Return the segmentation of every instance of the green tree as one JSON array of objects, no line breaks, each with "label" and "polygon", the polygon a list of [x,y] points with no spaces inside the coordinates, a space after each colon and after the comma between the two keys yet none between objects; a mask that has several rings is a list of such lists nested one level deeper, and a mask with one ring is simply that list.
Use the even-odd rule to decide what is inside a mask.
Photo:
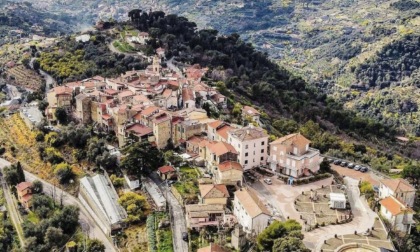
[{"label": "green tree", "polygon": [[48,227],[47,231],[46,231],[44,239],[45,243],[51,250],[52,251],[60,249],[65,243],[67,239],[63,232],[60,228],[50,227]]},{"label": "green tree", "polygon": [[274,252],[308,252],[312,251],[307,248],[306,248],[301,239],[295,237],[287,236],[288,237],[280,238],[275,240],[274,243],[272,250]]},{"label": "green tree", "polygon": [[9,167],[4,168],[4,174],[6,182],[11,186],[17,185],[19,182],[19,178],[18,174],[16,170],[13,166],[9,166]]},{"label": "green tree", "polygon": [[16,169],[18,177],[18,183],[26,181],[25,180],[25,176],[22,166],[20,162],[18,162],[15,167],[16,167]]},{"label": "green tree", "polygon": [[57,213],[50,219],[52,227],[53,226],[59,228],[61,228],[65,234],[73,234],[76,230],[78,226],[79,214],[79,208],[75,206],[71,205],[67,206],[64,206],[62,210],[58,213]]},{"label": "green tree", "polygon": [[330,173],[331,171],[331,166],[328,160],[326,159],[325,159],[321,162],[320,166],[320,170],[319,168],[320,173]]},{"label": "green tree", "polygon": [[121,206],[123,206],[127,212],[128,217],[127,220],[128,222],[133,223],[139,222],[144,216],[144,210],[148,209],[146,198],[143,196],[133,192],[128,192],[124,194],[123,194],[118,201]]},{"label": "green tree", "polygon": [[275,220],[274,222],[269,225],[266,229],[257,236],[257,247],[259,251],[269,251],[273,248],[274,242],[277,239],[284,237],[290,232],[295,231],[299,231],[301,230],[301,226],[297,221],[293,220],[287,220],[286,222],[282,222]]},{"label": "green tree", "polygon": [[32,199],[32,207],[33,211],[37,214],[37,216],[44,219],[45,218],[52,214],[52,211],[54,207],[54,203],[52,199],[48,196],[40,194],[36,194],[38,195],[34,195]]},{"label": "green tree", "polygon": [[68,116],[66,110],[62,107],[58,107],[55,112],[55,116],[60,124],[66,124],[68,120]]},{"label": "green tree", "polygon": [[110,177],[110,179],[112,183],[114,186],[115,187],[122,187],[124,184],[124,178],[120,178],[118,177],[114,174],[113,173]]},{"label": "green tree", "polygon": [[37,180],[36,180],[34,181],[33,181],[32,185],[32,189],[33,193],[37,194],[41,194],[43,191],[43,185],[41,181]]},{"label": "green tree", "polygon": [[129,175],[134,175],[140,176],[143,175],[148,174],[164,164],[163,154],[154,146],[147,142],[138,142],[131,145],[123,151],[126,155],[121,162],[121,168],[125,169]]},{"label": "green tree", "polygon": [[101,241],[97,239],[89,239],[87,242],[86,252],[103,252],[105,251],[105,247]]},{"label": "green tree", "polygon": [[403,177],[411,180],[413,184],[419,184],[420,174],[420,165],[418,165],[410,164],[403,168],[402,175]]},{"label": "green tree", "polygon": [[54,172],[57,177],[59,180],[60,184],[65,184],[69,182],[70,180],[74,178],[74,174],[70,166],[66,163],[61,163],[54,166]]}]

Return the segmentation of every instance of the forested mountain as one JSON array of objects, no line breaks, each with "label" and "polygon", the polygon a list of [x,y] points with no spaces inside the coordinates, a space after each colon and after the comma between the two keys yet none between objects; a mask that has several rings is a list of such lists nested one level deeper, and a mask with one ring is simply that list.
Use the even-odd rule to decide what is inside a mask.
[{"label": "forested mountain", "polygon": [[16,41],[20,38],[28,37],[34,34],[45,36],[58,36],[76,30],[77,22],[74,17],[61,13],[58,15],[42,10],[33,8],[31,4],[26,2],[21,4],[17,3],[3,2],[0,5],[0,45],[8,42],[12,42]]}]

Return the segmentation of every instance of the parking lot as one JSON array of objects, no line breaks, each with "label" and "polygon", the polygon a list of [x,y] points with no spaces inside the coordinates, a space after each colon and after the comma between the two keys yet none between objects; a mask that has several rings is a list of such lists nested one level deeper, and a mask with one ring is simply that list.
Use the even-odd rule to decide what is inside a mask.
[{"label": "parking lot", "polygon": [[377,186],[379,185],[379,180],[384,178],[380,177],[376,174],[370,170],[367,172],[363,173],[359,171],[345,167],[342,167],[338,165],[331,164],[331,168],[339,173],[340,175],[350,177],[358,180],[367,181],[371,183],[372,185]]}]

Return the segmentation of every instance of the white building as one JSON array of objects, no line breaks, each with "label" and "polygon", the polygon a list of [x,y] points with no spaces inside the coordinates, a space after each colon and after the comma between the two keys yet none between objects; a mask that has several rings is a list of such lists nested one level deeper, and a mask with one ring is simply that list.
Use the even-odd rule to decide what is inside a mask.
[{"label": "white building", "polygon": [[346,198],[344,194],[342,193],[330,193],[329,197],[330,195],[329,207],[335,209],[345,209],[346,207]]},{"label": "white building", "polygon": [[268,140],[268,136],[262,128],[249,125],[249,126],[239,129],[230,130],[228,133],[228,142],[235,148],[238,153],[238,161],[242,166],[244,170],[250,169],[261,165],[265,165],[267,160]]},{"label": "white building", "polygon": [[379,195],[379,199],[383,199],[387,197],[392,196],[394,197],[404,204],[410,207],[413,207],[415,198],[416,191],[414,187],[409,184],[406,180],[400,178],[398,179],[386,179],[380,180]]},{"label": "white building", "polygon": [[237,191],[236,190],[233,203],[234,213],[237,219],[238,223],[242,225],[245,232],[250,233],[257,235],[263,231],[267,227],[272,216],[271,215],[268,210],[265,206],[258,198],[253,192],[245,189],[241,189]]},{"label": "white building", "polygon": [[410,208],[401,203],[399,200],[392,196],[390,196],[385,198],[380,201],[381,209],[381,215],[388,220],[394,229],[406,233],[410,233],[411,227],[416,223],[413,219],[414,211]]}]

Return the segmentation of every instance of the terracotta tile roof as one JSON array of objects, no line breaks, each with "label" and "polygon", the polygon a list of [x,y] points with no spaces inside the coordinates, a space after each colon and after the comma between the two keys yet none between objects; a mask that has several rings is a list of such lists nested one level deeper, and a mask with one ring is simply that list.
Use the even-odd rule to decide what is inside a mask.
[{"label": "terracotta tile roof", "polygon": [[159,110],[159,107],[153,106],[149,106],[151,107],[148,107],[141,112],[142,115],[147,116],[148,116],[153,113]]},{"label": "terracotta tile roof", "polygon": [[128,132],[132,132],[136,135],[140,137],[153,133],[153,130],[150,128],[146,126],[139,124],[135,124],[131,126],[126,128],[127,133]]},{"label": "terracotta tile roof", "polygon": [[198,249],[197,252],[228,252],[228,250],[224,249],[224,248],[216,244],[213,243],[209,245],[209,246]]},{"label": "terracotta tile roof", "polygon": [[115,95],[119,93],[119,91],[112,89],[106,89],[105,88],[104,93],[111,95]]},{"label": "terracotta tile roof", "polygon": [[259,127],[255,127],[251,125],[240,129],[237,129],[229,131],[233,138],[234,137],[240,140],[240,141],[251,140],[268,137],[268,136],[264,131],[263,129]]},{"label": "terracotta tile roof", "polygon": [[128,90],[124,91],[118,94],[118,98],[120,99],[131,96],[134,96],[134,93],[132,91]]},{"label": "terracotta tile roof", "polygon": [[183,88],[182,91],[182,98],[184,102],[186,101],[193,100],[194,102],[194,95],[192,90],[188,88]]},{"label": "terracotta tile roof", "polygon": [[227,170],[235,169],[241,171],[243,171],[243,169],[240,163],[233,161],[226,161],[224,162],[223,162],[218,165],[218,169],[222,172],[229,171]]},{"label": "terracotta tile roof", "polygon": [[306,146],[307,145],[311,143],[311,142],[302,135],[299,133],[294,133],[280,138],[270,143],[271,144],[275,144],[292,145],[296,146],[300,148],[305,148]]},{"label": "terracotta tile roof", "polygon": [[224,142],[212,142],[207,145],[208,149],[209,147],[210,152],[214,153],[217,156],[219,156],[227,153],[230,152],[234,154],[237,154],[237,152],[232,145],[229,144]]},{"label": "terracotta tile roof", "polygon": [[223,126],[216,131],[218,135],[220,135],[223,139],[227,140],[228,138],[228,133],[229,131],[234,129],[234,128],[228,125],[225,125]]},{"label": "terracotta tile roof", "polygon": [[194,145],[199,145],[199,143],[203,141],[204,140],[205,140],[204,138],[196,136],[193,136],[189,138],[186,142]]},{"label": "terracotta tile roof", "polygon": [[64,85],[70,88],[79,87],[81,86],[81,82],[79,81],[75,81],[77,82],[73,82],[65,83]]},{"label": "terracotta tile roof", "polygon": [[380,201],[381,206],[385,207],[393,216],[401,214],[406,212],[409,213],[413,213],[415,212],[411,209],[407,207],[406,207],[396,199],[394,197],[390,196],[391,197],[387,197]]},{"label": "terracotta tile roof", "polygon": [[207,124],[208,126],[215,129],[223,124],[224,124],[224,122],[219,120],[216,120]]},{"label": "terracotta tile roof", "polygon": [[16,185],[16,189],[19,191],[22,191],[32,186],[32,184],[33,183],[29,182],[23,181],[25,182],[22,182]]},{"label": "terracotta tile roof", "polygon": [[150,101],[145,95],[141,94],[137,95],[136,94],[133,98],[134,101],[143,102],[150,102]]},{"label": "terracotta tile roof", "polygon": [[169,172],[175,172],[175,171],[174,167],[170,166],[161,166],[163,167],[159,167],[158,169],[161,174],[165,174]]},{"label": "terracotta tile roof", "polygon": [[159,123],[164,122],[170,120],[170,117],[165,113],[161,113],[163,114],[160,114],[153,119],[153,123]]},{"label": "terracotta tile roof", "polygon": [[95,87],[95,83],[93,82],[83,82],[83,86],[86,88],[94,88]]},{"label": "terracotta tile roof", "polygon": [[399,179],[384,179],[380,180],[380,182],[395,192],[410,192],[415,191],[415,188],[412,186],[405,180],[401,178],[397,178]]},{"label": "terracotta tile roof", "polygon": [[226,185],[222,184],[216,184],[218,185],[210,184],[200,184],[199,186],[200,194],[202,198],[226,198],[230,195],[229,194],[227,190]]},{"label": "terracotta tile roof", "polygon": [[102,117],[104,120],[108,120],[112,118],[111,117],[109,114],[103,114]]},{"label": "terracotta tile roof", "polygon": [[29,202],[32,198],[32,194],[27,194],[23,196],[22,195],[23,202]]},{"label": "terracotta tile roof", "polygon": [[98,80],[96,81],[104,82],[105,80],[105,78],[101,76],[95,76],[91,78],[94,80]]},{"label": "terracotta tile roof", "polygon": [[261,214],[265,214],[271,216],[271,214],[270,213],[266,207],[259,199],[250,189],[248,190],[243,188],[235,192],[235,196],[244,208],[245,210],[251,218],[254,218]]},{"label": "terracotta tile roof", "polygon": [[243,113],[245,113],[249,115],[260,115],[260,114],[255,108],[248,106],[244,106],[242,109]]},{"label": "terracotta tile roof", "polygon": [[56,95],[71,95],[72,93],[72,89],[68,87],[64,86],[59,86],[57,87],[56,87],[50,90],[49,92],[55,92]]},{"label": "terracotta tile roof", "polygon": [[163,97],[168,98],[172,95],[172,90],[170,89],[165,89],[163,93],[162,94]]}]

